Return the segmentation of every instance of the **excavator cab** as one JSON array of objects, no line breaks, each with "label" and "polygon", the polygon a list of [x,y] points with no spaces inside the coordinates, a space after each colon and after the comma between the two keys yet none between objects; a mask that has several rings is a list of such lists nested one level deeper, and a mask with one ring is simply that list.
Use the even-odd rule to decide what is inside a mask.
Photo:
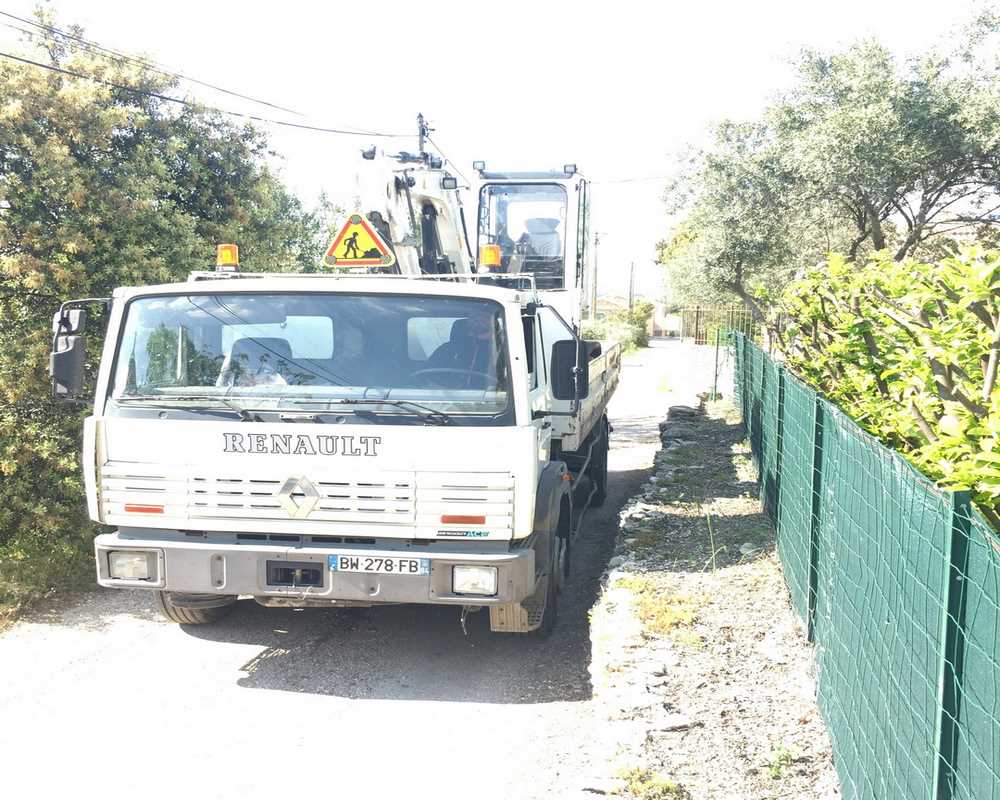
[{"label": "excavator cab", "polygon": [[480,274],[531,276],[536,288],[550,294],[549,300],[569,322],[579,325],[582,303],[588,299],[587,285],[592,278],[588,268],[589,210],[588,183],[576,171],[575,165],[568,165],[560,172],[487,172],[483,162],[476,162],[479,176],[477,242],[478,252],[476,271]]}]

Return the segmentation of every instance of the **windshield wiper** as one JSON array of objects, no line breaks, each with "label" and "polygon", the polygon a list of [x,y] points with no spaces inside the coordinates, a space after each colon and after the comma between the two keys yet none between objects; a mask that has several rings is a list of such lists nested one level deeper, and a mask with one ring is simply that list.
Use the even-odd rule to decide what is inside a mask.
[{"label": "windshield wiper", "polygon": [[[171,407],[189,408],[193,410],[223,410],[212,406],[204,405],[189,405],[190,401],[199,402],[210,401],[220,403],[240,417],[241,421],[260,421],[254,410],[243,408],[233,403],[225,397],[209,395],[182,395],[176,396],[142,395],[115,399],[115,403],[124,404],[134,402],[140,404],[149,404],[152,400],[157,405]],[[178,407],[177,403],[185,404]]]},{"label": "windshield wiper", "polygon": [[[115,399],[118,404],[156,405],[171,407],[189,408],[193,410],[222,409],[207,405],[187,405],[192,402],[198,403],[213,402],[221,404],[238,415],[242,421],[260,421],[257,411],[277,411],[281,409],[249,409],[238,406],[225,397],[212,395],[182,395],[172,396],[150,395],[139,395]],[[426,424],[446,425],[452,421],[451,416],[444,412],[413,401],[399,399],[351,398],[343,398],[324,401],[309,401],[313,402],[324,402],[328,405],[390,405],[415,414]],[[321,422],[322,411],[297,411],[291,412],[286,409],[287,414],[281,414],[282,421],[291,422],[295,417],[316,422]]]},{"label": "windshield wiper", "polygon": [[401,409],[410,411],[415,414],[426,424],[446,425],[450,423],[452,419],[447,413],[413,401],[397,399],[357,398],[345,398],[328,401],[332,405],[390,405]]}]

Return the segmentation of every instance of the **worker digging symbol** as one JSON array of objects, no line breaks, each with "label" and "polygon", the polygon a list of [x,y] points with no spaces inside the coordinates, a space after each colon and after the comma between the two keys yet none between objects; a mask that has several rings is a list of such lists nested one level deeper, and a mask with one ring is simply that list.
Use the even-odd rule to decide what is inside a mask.
[{"label": "worker digging symbol", "polygon": [[340,230],[325,254],[323,261],[325,265],[335,267],[367,267],[372,266],[389,267],[396,263],[395,255],[371,223],[359,214],[352,214]]},{"label": "worker digging symbol", "polygon": [[346,245],[343,257],[346,258],[353,258],[355,259],[360,258],[357,245],[358,233],[356,230],[346,239]]}]

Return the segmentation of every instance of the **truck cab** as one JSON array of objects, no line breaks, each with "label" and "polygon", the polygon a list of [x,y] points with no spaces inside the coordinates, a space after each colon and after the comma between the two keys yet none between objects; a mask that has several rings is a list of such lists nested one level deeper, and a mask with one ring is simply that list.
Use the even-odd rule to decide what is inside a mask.
[{"label": "truck cab", "polygon": [[534,285],[571,325],[578,327],[589,297],[588,289],[593,279],[588,247],[590,210],[588,183],[572,164],[565,165],[561,171],[525,172],[488,171],[484,162],[476,162],[478,203],[477,230],[477,273],[530,277]]},{"label": "truck cab", "polygon": [[[90,518],[111,528],[95,538],[96,579],[104,587],[149,589],[167,618],[190,624],[214,622],[241,596],[267,606],[338,606],[413,603],[448,604],[466,613],[488,608],[492,631],[545,634],[554,625],[559,588],[568,577],[569,553],[586,505],[602,502],[607,478],[607,403],[618,381],[618,349],[580,340],[575,326],[548,297],[564,289],[470,273],[426,274],[379,275],[200,272],[181,284],[118,288],[109,300],[102,357],[83,438],[83,467]],[[53,321],[52,377],[55,396],[68,401],[81,396],[86,301],[66,302]],[[532,244],[508,249],[507,269],[555,281],[557,256]],[[503,202],[508,236],[537,216],[514,216],[512,196]],[[487,185],[487,231],[502,203]],[[555,193],[543,185],[530,202],[547,204]],[[565,223],[553,226],[557,236],[576,235]]]}]

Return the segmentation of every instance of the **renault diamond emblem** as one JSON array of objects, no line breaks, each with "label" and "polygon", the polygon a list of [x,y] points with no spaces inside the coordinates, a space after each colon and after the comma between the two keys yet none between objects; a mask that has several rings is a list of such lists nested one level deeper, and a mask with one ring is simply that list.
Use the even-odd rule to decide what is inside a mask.
[{"label": "renault diamond emblem", "polygon": [[[281,505],[291,518],[304,519],[312,512],[319,500],[320,496],[313,483],[303,476],[292,476],[287,479],[277,494]],[[304,496],[294,497],[295,493],[299,493]]]}]

